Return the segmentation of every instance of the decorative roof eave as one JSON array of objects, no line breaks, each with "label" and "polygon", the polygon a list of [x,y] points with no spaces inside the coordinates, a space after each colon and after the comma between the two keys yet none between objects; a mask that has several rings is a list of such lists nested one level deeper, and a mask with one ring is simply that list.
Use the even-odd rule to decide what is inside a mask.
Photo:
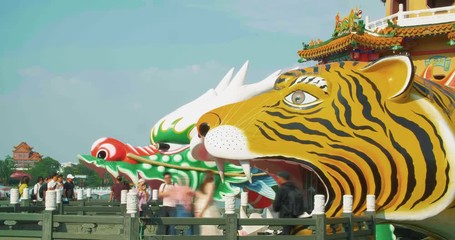
[{"label": "decorative roof eave", "polygon": [[350,48],[352,44],[356,43],[358,45],[365,47],[377,49],[381,49],[390,48],[391,46],[400,45],[403,39],[402,37],[383,37],[375,36],[368,34],[359,35],[355,33],[350,34],[345,36],[334,40],[322,46],[310,49],[302,50],[298,51],[298,55],[302,58],[310,60],[317,60]]},{"label": "decorative roof eave", "polygon": [[310,49],[302,50],[298,50],[298,55],[301,57],[309,60],[318,59],[331,54],[341,51],[345,49],[349,46],[352,41],[352,34],[349,34],[349,35],[335,39],[334,40],[329,42],[329,43],[322,46]]},{"label": "decorative roof eave", "polygon": [[390,28],[390,33],[393,33],[394,37],[384,36],[377,36],[366,33],[362,34],[353,33],[333,40],[324,45],[313,48],[298,51],[298,55],[302,58],[309,60],[317,60],[336,53],[347,50],[355,40],[358,45],[375,49],[384,49],[396,46],[401,45],[404,37],[421,37],[447,34],[449,40],[455,40],[455,22],[451,22],[449,23],[409,27],[396,27]]},{"label": "decorative roof eave", "polygon": [[362,46],[370,48],[378,49],[382,49],[389,48],[392,46],[401,45],[403,38],[401,37],[380,37],[367,34],[363,34],[365,35],[354,35],[353,38],[356,42]]},{"label": "decorative roof eave", "polygon": [[422,37],[426,36],[437,35],[448,34],[454,32],[454,26],[455,22],[451,22],[449,23],[439,24],[422,26],[414,27],[400,27],[396,28],[396,36],[405,37]]},{"label": "decorative roof eave", "polygon": [[455,32],[452,32],[448,34],[448,39],[451,40],[455,40]]}]

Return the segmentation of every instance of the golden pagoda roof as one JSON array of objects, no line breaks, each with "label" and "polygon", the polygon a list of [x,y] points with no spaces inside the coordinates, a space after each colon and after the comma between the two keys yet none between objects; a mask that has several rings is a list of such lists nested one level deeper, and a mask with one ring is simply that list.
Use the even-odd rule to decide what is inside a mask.
[{"label": "golden pagoda roof", "polygon": [[365,32],[364,34],[353,33],[327,41],[321,44],[304,49],[298,51],[298,55],[302,58],[309,60],[316,60],[321,59],[330,55],[339,53],[345,51],[354,44],[373,49],[389,49],[393,46],[398,46],[402,44],[404,37],[421,37],[447,34],[449,40],[455,40],[455,32],[453,26],[455,22],[449,23],[409,27],[404,27],[390,26],[379,31],[375,34]]}]

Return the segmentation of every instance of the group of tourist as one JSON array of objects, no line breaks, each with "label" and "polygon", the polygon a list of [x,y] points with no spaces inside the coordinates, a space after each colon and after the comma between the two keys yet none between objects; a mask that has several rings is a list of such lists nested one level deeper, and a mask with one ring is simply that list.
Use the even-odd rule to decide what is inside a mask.
[{"label": "group of tourist", "polygon": [[[172,181],[172,174],[166,171],[163,175],[163,182],[158,189],[158,196],[161,202],[160,207],[160,217],[185,217],[208,218],[215,218],[220,217],[220,212],[213,204],[213,198],[215,191],[215,180],[212,172],[209,171],[205,173],[205,177],[198,190],[194,190],[185,185],[179,185]],[[276,179],[280,187],[277,192],[275,200],[273,204],[273,210],[278,213],[280,218],[298,218],[303,212],[307,210],[300,190],[291,180],[291,175],[287,172],[280,172],[276,175]],[[134,190],[138,195],[138,210],[140,216],[144,216],[143,209],[147,202],[151,200],[151,190],[144,179],[139,179],[137,186]],[[222,231],[218,229],[216,225],[203,225],[196,229],[191,227],[183,231],[185,235],[222,235]],[[110,201],[120,201],[122,190],[131,190],[128,182],[122,181],[122,177],[118,176],[115,183],[111,188]],[[173,225],[159,225],[158,232],[159,235],[177,235],[176,231]],[[292,226],[283,226],[282,234],[286,235],[291,233]]]},{"label": "group of tourist", "polygon": [[[194,191],[187,186],[181,186],[172,182],[172,175],[168,172],[164,173],[164,183],[162,183],[158,190],[158,195],[161,200],[162,198],[162,206],[160,209],[160,217],[192,217],[201,218],[208,217],[213,218],[220,217],[219,211],[213,204],[213,197],[215,190],[215,180],[212,172],[209,171],[205,173],[205,177],[199,189]],[[216,225],[203,225],[197,230],[191,227],[185,231],[185,235],[191,235],[196,232],[200,235],[222,235],[222,231],[218,229]],[[175,229],[173,225],[161,226],[158,231],[159,234],[174,235],[176,234]]]},{"label": "group of tourist", "polygon": [[[211,217],[215,218],[220,216],[219,210],[213,204],[213,197],[215,190],[215,180],[212,172],[207,172],[203,181],[199,189],[194,190],[185,185],[179,185],[172,181],[172,174],[166,171],[163,175],[163,181],[158,190],[158,196],[160,200],[160,217]],[[151,189],[144,179],[139,179],[137,186],[134,190],[138,195],[138,209],[140,217],[144,215],[144,207],[151,198]],[[111,189],[109,201],[121,201],[121,190],[131,190],[127,181],[122,181],[122,177],[118,176]],[[197,229],[190,228],[185,230],[185,234],[190,235],[194,233],[201,235],[222,235],[222,232],[213,225],[205,225]],[[176,235],[175,227],[172,225],[165,226],[161,225],[158,230],[158,233],[164,235]]]},{"label": "group of tourist", "polygon": [[[46,191],[51,190],[61,190],[62,196],[63,201],[75,200],[74,187],[74,183],[73,181],[74,177],[72,174],[68,174],[64,182],[62,174],[52,173],[48,177],[44,178],[41,176],[38,177],[35,185],[33,186],[30,197],[32,201],[39,202],[45,201]],[[27,176],[23,176],[20,181],[18,186],[20,199],[23,199],[24,195],[24,190],[29,188],[30,178]]]}]

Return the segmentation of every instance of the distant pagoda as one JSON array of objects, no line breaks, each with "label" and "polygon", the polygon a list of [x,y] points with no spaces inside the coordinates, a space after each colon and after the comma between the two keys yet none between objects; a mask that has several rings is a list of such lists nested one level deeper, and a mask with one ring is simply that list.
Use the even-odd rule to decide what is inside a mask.
[{"label": "distant pagoda", "polygon": [[32,151],[33,147],[29,146],[26,142],[22,142],[20,143],[14,147],[13,154],[13,159],[16,161],[18,170],[26,169],[32,167],[38,162],[42,159],[42,155],[37,152]]}]

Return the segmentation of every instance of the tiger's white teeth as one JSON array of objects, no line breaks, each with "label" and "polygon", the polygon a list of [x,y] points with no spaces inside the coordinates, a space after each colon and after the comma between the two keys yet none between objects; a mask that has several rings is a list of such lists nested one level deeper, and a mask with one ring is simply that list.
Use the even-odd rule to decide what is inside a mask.
[{"label": "tiger's white teeth", "polygon": [[245,175],[250,183],[252,183],[252,179],[251,172],[250,162],[247,160],[242,160],[241,159],[240,164],[242,167]]},{"label": "tiger's white teeth", "polygon": [[218,169],[220,177],[222,182],[224,182],[224,160],[219,159],[215,158],[214,160],[216,163],[216,165]]}]

